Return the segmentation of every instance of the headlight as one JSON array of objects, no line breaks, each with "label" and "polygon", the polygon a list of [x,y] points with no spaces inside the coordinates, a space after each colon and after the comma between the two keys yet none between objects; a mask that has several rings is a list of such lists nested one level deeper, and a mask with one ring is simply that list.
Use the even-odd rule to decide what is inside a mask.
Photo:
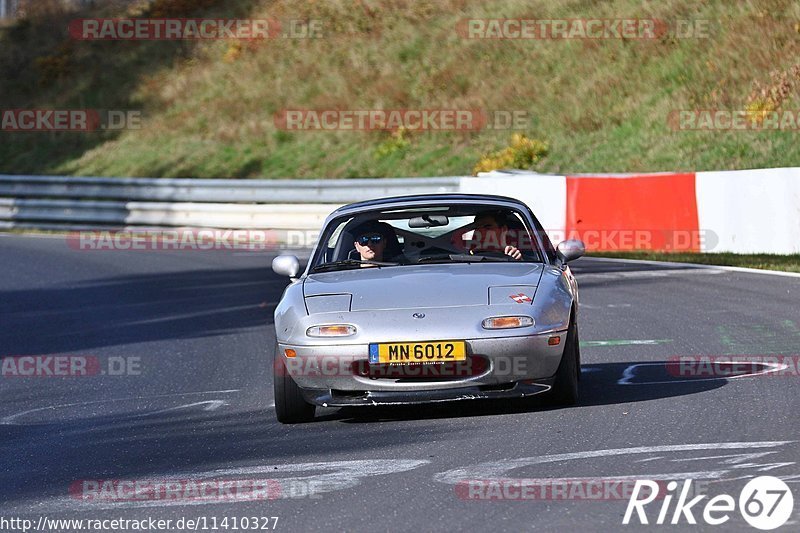
[{"label": "headlight", "polygon": [[533,318],[526,316],[508,316],[504,317],[495,317],[487,318],[482,321],[482,327],[485,329],[505,329],[518,328],[532,326],[534,322]]},{"label": "headlight", "polygon": [[332,325],[322,325],[309,327],[306,332],[306,335],[312,337],[335,337],[350,336],[355,334],[356,330],[355,326],[347,324],[336,324]]}]

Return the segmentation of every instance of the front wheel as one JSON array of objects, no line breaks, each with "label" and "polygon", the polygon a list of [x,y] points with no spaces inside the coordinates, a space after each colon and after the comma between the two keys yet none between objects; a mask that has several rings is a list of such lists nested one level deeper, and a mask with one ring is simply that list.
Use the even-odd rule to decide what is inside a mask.
[{"label": "front wheel", "polygon": [[279,422],[286,424],[309,422],[314,418],[316,406],[306,402],[302,395],[300,388],[289,374],[279,354],[279,348],[276,343],[274,352],[273,369],[273,375],[275,406],[276,415]]},{"label": "front wheel", "polygon": [[547,394],[548,404],[560,406],[568,406],[575,405],[578,400],[578,383],[580,371],[580,360],[578,328],[577,323],[573,317],[568,330],[567,337],[561,362],[556,373],[552,389]]}]

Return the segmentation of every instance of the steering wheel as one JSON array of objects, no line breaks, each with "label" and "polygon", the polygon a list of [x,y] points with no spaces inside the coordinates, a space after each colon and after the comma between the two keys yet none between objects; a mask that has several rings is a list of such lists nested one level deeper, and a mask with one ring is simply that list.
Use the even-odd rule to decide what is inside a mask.
[{"label": "steering wheel", "polygon": [[511,257],[503,252],[497,251],[483,250],[479,250],[481,251],[475,250],[477,251],[473,251],[473,255],[478,256],[492,257],[499,258],[505,258],[512,259]]}]

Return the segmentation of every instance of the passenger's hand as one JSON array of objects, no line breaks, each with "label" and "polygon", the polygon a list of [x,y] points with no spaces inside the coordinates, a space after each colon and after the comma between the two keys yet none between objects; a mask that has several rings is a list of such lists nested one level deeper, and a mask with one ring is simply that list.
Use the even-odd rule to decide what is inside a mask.
[{"label": "passenger's hand", "polygon": [[511,257],[516,260],[520,260],[522,258],[522,254],[519,249],[513,246],[506,246],[505,250],[505,254]]}]

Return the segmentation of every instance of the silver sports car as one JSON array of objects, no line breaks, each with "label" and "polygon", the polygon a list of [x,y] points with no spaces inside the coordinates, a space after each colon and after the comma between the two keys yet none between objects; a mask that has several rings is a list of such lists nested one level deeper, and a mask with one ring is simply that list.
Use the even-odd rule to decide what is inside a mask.
[{"label": "silver sports car", "polygon": [[577,401],[580,364],[577,284],[566,263],[583,255],[585,246],[579,241],[565,241],[554,248],[535,216],[524,203],[510,198],[487,195],[443,194],[390,198],[356,203],[339,208],[329,216],[303,275],[297,257],[281,254],[273,260],[273,270],[292,279],[274,313],[276,340],[274,367],[275,406],[279,422],[292,423],[313,420],[316,406],[403,404],[485,398],[519,398],[544,393],[556,404],[569,405]]}]

